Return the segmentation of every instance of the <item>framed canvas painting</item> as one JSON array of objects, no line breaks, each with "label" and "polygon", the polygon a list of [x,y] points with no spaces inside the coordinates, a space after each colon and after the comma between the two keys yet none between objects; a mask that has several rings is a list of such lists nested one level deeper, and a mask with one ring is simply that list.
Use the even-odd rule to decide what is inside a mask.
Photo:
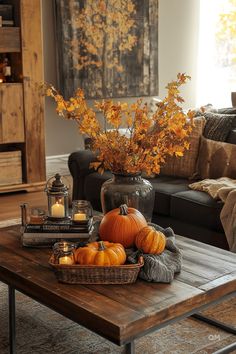
[{"label": "framed canvas painting", "polygon": [[73,95],[75,90],[79,87],[83,89],[87,99],[154,96],[158,96],[158,0],[55,0],[55,5],[58,69],[60,90],[67,99]]}]

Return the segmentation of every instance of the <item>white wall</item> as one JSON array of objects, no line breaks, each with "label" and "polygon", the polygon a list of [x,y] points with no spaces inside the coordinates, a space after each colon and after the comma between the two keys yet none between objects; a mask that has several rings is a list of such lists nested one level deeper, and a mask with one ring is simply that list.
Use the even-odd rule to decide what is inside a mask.
[{"label": "white wall", "polygon": [[184,86],[183,90],[181,90],[182,95],[185,100],[184,108],[195,107],[196,101],[196,92],[198,44],[198,25],[200,6],[200,0],[159,0],[159,84],[160,90],[159,94],[162,99],[166,93],[165,87],[168,82],[176,78],[177,72],[184,72],[191,76],[191,81]]},{"label": "white wall", "polygon": [[[198,31],[199,6],[200,0],[159,0],[159,88],[159,95],[162,99],[166,93],[165,87],[168,82],[176,78],[177,72],[184,72],[192,77],[191,81],[185,86],[181,93],[185,101],[184,108],[194,107],[196,102],[196,83],[197,61]],[[83,141],[81,136],[78,131],[75,123],[71,121],[66,121],[56,115],[54,102],[46,97],[45,108],[46,150],[46,156],[68,154],[83,146]],[[56,64],[54,28],[53,0],[42,0],[43,22],[43,29],[45,81],[52,83],[57,87],[56,76]]]}]

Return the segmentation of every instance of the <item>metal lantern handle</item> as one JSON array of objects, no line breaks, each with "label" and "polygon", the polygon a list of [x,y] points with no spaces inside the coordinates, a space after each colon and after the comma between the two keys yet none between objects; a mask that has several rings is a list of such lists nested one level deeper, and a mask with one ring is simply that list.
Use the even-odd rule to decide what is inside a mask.
[{"label": "metal lantern handle", "polygon": [[[48,192],[65,192],[69,190],[69,186],[68,188],[64,183],[62,183],[61,177],[62,177],[58,172],[57,174],[49,178],[46,183],[45,191]],[[49,184],[49,183],[54,177],[54,181]]]}]

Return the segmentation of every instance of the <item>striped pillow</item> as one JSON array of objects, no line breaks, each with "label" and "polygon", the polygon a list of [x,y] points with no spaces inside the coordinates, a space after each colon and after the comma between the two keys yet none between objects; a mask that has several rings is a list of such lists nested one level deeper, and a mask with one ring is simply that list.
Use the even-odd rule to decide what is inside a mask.
[{"label": "striped pillow", "polygon": [[204,137],[212,140],[219,141],[226,141],[227,137],[232,129],[234,121],[236,121],[236,115],[230,114],[221,114],[210,112],[206,112],[205,111],[204,116],[206,118],[206,122],[203,134]]},{"label": "striped pillow", "polygon": [[195,117],[194,120],[195,126],[193,129],[189,138],[190,145],[190,149],[185,152],[183,157],[167,157],[166,162],[161,169],[161,174],[164,175],[180,177],[189,178],[193,177],[196,170],[196,166],[198,154],[200,143],[200,138],[203,132],[205,124],[205,117]]}]

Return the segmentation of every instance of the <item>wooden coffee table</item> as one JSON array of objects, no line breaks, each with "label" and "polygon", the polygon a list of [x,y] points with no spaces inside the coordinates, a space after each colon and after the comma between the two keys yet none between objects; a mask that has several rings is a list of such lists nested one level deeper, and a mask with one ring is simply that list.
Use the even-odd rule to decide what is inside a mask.
[{"label": "wooden coffee table", "polygon": [[[134,353],[134,340],[171,323],[197,313],[210,305],[221,301],[236,294],[236,258],[235,254],[182,237],[177,235],[177,244],[183,251],[183,265],[181,273],[177,275],[171,284],[151,283],[139,280],[135,284],[125,285],[71,285],[58,283],[53,270],[49,267],[48,261],[51,250],[47,249],[29,249],[21,246],[19,228],[13,227],[7,230],[0,230],[0,280],[9,286],[10,353],[15,353],[15,289],[25,294],[70,319],[100,335],[118,345],[125,345],[126,353]],[[227,325],[225,329],[234,333],[235,329]],[[231,349],[236,348],[236,344],[232,344]],[[218,322],[213,323],[222,326]]]}]

